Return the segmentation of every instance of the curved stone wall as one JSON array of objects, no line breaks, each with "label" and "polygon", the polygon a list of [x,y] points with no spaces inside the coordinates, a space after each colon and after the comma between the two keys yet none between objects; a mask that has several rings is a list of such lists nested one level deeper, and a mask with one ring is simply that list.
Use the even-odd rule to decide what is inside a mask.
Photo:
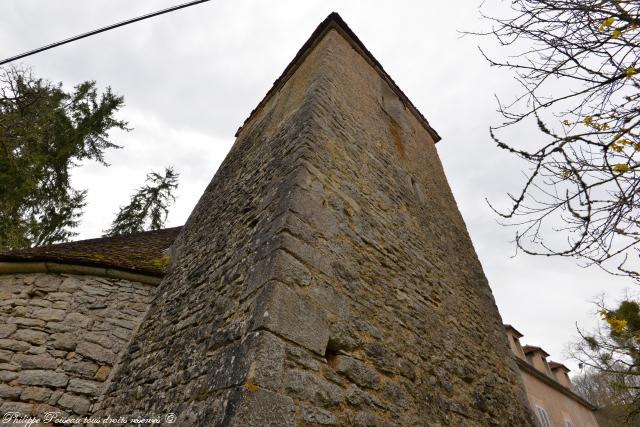
[{"label": "curved stone wall", "polygon": [[130,281],[91,276],[35,273],[0,275],[0,413],[12,412],[43,417],[46,412],[59,412],[61,416],[88,415],[94,412],[111,373],[133,333],[138,327],[154,294],[155,286]]}]

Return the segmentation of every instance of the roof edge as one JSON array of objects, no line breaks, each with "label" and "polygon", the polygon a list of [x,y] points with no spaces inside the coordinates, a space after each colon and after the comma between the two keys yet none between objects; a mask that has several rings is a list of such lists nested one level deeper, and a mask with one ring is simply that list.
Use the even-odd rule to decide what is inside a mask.
[{"label": "roof edge", "polygon": [[345,22],[337,12],[332,12],[322,21],[285,69],[262,99],[235,133],[236,138],[242,130],[257,113],[288,80],[291,77],[313,49],[331,29],[337,30],[352,46],[378,73],[389,85],[403,103],[414,115],[433,139],[435,144],[442,139],[440,136],[430,125],[423,115],[386,72],[382,66]]},{"label": "roof edge", "polygon": [[[18,257],[4,254],[0,256],[0,265],[7,264],[18,264],[43,263],[51,265],[73,265],[91,268],[99,268],[122,271],[132,274],[137,274],[145,276],[163,278],[166,272],[153,269],[139,268],[132,268],[124,267],[115,262],[99,261],[78,258],[66,260],[55,256],[41,255],[37,255],[26,257]],[[0,268],[0,273],[3,271]]]},{"label": "roof edge", "polygon": [[562,393],[595,412],[598,408],[594,405],[568,388],[541,372],[524,360],[514,355],[513,355],[519,367],[526,372]]},{"label": "roof edge", "polygon": [[68,263],[35,261],[29,261],[25,262],[0,262],[0,275],[5,274],[47,273],[88,275],[133,281],[153,285],[158,285],[163,278],[156,275],[140,272],[133,272],[121,269]]},{"label": "roof edge", "polygon": [[526,344],[523,348],[523,353],[524,351],[525,355],[532,352],[539,352],[544,353],[545,357],[549,357],[550,355],[545,350],[538,346],[535,346]]},{"label": "roof edge", "polygon": [[562,369],[567,372],[571,372],[571,370],[565,365],[559,362],[554,361],[550,360],[549,363],[550,368],[552,371],[556,369]]},{"label": "roof edge", "polygon": [[504,324],[505,329],[513,331],[518,336],[516,337],[520,338],[524,337],[524,335],[514,327],[510,324]]}]

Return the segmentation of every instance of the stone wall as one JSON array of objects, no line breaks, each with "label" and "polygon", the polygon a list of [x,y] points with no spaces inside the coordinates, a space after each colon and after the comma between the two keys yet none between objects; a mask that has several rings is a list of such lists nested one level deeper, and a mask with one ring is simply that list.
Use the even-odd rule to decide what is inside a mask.
[{"label": "stone wall", "polygon": [[131,346],[124,355],[99,412],[121,416],[175,413],[181,425],[285,426],[302,425],[390,426],[428,426],[531,425],[530,415],[494,300],[448,185],[431,136],[414,115],[406,109],[394,90],[335,28],[321,38],[294,73],[240,131],[237,141],[198,203],[174,245],[175,260]]},{"label": "stone wall", "polygon": [[92,414],[122,350],[129,342],[133,332],[139,325],[155,290],[154,286],[129,281],[77,275],[53,274],[0,274],[0,413],[19,412],[25,415],[43,416],[46,412],[60,412],[61,416]]}]

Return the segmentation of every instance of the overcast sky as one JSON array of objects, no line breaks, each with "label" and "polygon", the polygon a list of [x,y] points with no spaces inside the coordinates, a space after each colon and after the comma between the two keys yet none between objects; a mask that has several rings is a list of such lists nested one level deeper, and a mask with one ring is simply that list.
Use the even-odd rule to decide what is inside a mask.
[{"label": "overcast sky", "polygon": [[[438,2],[432,1],[229,1],[215,0],[138,23],[29,57],[21,62],[32,67],[35,74],[63,84],[68,89],[84,80],[93,80],[125,96],[126,106],[120,115],[134,128],[130,133],[112,132],[112,141],[125,148],[107,153],[109,169],[90,162],[75,170],[73,177],[75,187],[89,189],[88,202],[78,238],[98,237],[149,171],[173,164],[181,174],[178,200],[169,217],[168,226],[182,225],[233,143],[233,135],[319,23],[332,11],[338,12],[442,137],[437,146],[449,181],[487,275],[504,322],[512,324],[524,334],[523,342],[544,347],[556,361],[565,361],[577,373],[576,365],[564,357],[565,346],[576,337],[576,324],[589,329],[596,323],[594,301],[603,291],[613,303],[628,286],[633,292],[633,285],[594,269],[583,270],[574,260],[541,258],[520,254],[514,258],[513,229],[501,227],[484,199],[504,203],[506,191],[517,192],[527,166],[501,151],[489,140],[488,125],[499,123],[494,94],[508,99],[518,89],[507,72],[489,68],[478,52],[477,45],[490,46],[489,41],[460,36],[457,31],[481,28],[477,6],[479,1]],[[144,0],[64,0],[3,0],[0,4],[0,54],[2,58],[105,25],[180,3],[176,1]],[[535,145],[536,132],[516,136]]]}]

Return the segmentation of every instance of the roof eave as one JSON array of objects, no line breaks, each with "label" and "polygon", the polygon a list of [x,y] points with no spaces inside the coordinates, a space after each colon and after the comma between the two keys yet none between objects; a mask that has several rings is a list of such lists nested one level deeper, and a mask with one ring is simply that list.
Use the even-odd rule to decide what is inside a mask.
[{"label": "roof eave", "polygon": [[0,275],[5,274],[29,274],[36,273],[59,274],[68,274],[87,275],[138,282],[148,284],[155,285],[159,284],[163,276],[156,273],[152,273],[127,270],[115,267],[93,266],[79,264],[58,262],[30,261],[14,262],[0,261]]},{"label": "roof eave", "polygon": [[514,355],[517,365],[523,370],[531,375],[547,384],[593,411],[594,411],[598,408],[586,400],[569,389],[538,370],[527,362]]}]

